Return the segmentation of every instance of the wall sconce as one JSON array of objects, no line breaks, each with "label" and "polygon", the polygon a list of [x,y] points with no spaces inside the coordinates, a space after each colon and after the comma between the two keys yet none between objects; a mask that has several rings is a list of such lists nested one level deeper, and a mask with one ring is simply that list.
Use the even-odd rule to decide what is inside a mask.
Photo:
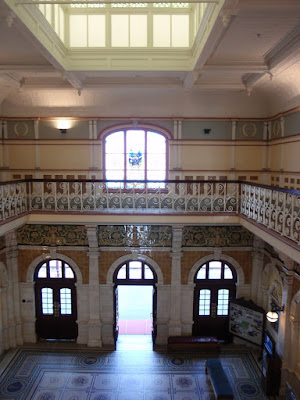
[{"label": "wall sconce", "polygon": [[209,128],[204,128],[203,130],[204,134],[209,134],[211,131],[211,129]]},{"label": "wall sconce", "polygon": [[266,315],[267,320],[272,323],[274,323],[278,321],[279,315],[278,317],[278,312],[283,312],[284,310],[284,306],[280,307],[275,304],[276,303],[271,303],[271,309]]},{"label": "wall sconce", "polygon": [[70,128],[70,124],[68,120],[59,120],[58,123],[58,128],[61,132],[62,134],[66,134],[68,129]]}]

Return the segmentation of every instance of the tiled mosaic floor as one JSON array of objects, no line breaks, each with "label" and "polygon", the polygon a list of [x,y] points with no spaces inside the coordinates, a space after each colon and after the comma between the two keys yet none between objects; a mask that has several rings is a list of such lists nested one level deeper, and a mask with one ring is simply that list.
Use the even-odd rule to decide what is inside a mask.
[{"label": "tiled mosaic floor", "polygon": [[[36,400],[210,400],[214,399],[210,380],[205,373],[205,358],[203,354],[178,352],[170,353],[156,352],[147,350],[131,351],[121,350],[113,352],[105,352],[85,350],[47,350],[39,348],[20,348],[14,353],[8,366],[3,372],[0,378],[0,399],[23,400],[31,399]],[[222,352],[220,357],[224,370],[230,381],[233,389],[235,400],[266,400],[260,386],[260,376],[254,359],[251,354],[244,352]]]}]

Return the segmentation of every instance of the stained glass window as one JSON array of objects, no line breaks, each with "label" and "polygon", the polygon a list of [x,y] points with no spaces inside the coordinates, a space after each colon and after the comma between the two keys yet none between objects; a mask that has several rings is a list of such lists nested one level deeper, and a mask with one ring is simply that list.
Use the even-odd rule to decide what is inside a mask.
[{"label": "stained glass window", "polygon": [[[110,188],[123,188],[125,184],[116,181],[126,180],[141,181],[148,180],[148,181],[155,180],[164,181],[166,178],[166,140],[165,136],[159,133],[151,131],[139,129],[129,129],[112,133],[106,136],[105,141],[105,176],[107,180],[113,180],[116,182],[111,182],[106,185]],[[126,188],[144,188],[144,183],[127,183]],[[163,183],[148,183],[148,187],[154,188],[165,187]]]}]

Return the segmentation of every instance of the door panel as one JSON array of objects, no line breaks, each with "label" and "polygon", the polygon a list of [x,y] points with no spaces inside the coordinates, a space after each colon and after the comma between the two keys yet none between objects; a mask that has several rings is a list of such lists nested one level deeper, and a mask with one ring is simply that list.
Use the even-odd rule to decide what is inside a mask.
[{"label": "door panel", "polygon": [[203,287],[196,285],[194,299],[194,316],[193,335],[198,336],[214,336],[221,340],[227,339],[228,335],[228,304],[230,298],[235,298],[235,287],[229,288],[224,288],[214,284],[209,287],[206,285]]},{"label": "door panel", "polygon": [[152,322],[152,338],[153,344],[155,344],[157,335],[157,290],[156,286],[153,286],[153,303]]},{"label": "door panel", "polygon": [[39,338],[48,339],[75,339],[78,335],[78,327],[76,321],[77,317],[76,300],[76,292],[75,285],[56,282],[51,281],[47,283],[36,283],[35,287],[36,303],[36,331]]}]

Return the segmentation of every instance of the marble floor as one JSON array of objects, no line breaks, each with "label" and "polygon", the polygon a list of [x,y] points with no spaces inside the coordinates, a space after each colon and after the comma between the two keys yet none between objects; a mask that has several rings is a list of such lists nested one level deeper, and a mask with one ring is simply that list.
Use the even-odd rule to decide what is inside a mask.
[{"label": "marble floor", "polygon": [[75,344],[39,344],[35,346],[24,346],[4,354],[0,359],[0,399],[21,400],[31,399],[36,400],[214,400],[210,379],[205,373],[205,360],[210,357],[219,357],[225,372],[231,384],[235,400],[266,400],[260,385],[261,377],[256,358],[251,352],[240,347],[223,347],[219,355],[193,352],[182,352],[152,351],[151,336],[147,335],[139,337],[131,335],[126,337],[119,336],[117,351],[101,351],[96,349],[80,348]]}]

